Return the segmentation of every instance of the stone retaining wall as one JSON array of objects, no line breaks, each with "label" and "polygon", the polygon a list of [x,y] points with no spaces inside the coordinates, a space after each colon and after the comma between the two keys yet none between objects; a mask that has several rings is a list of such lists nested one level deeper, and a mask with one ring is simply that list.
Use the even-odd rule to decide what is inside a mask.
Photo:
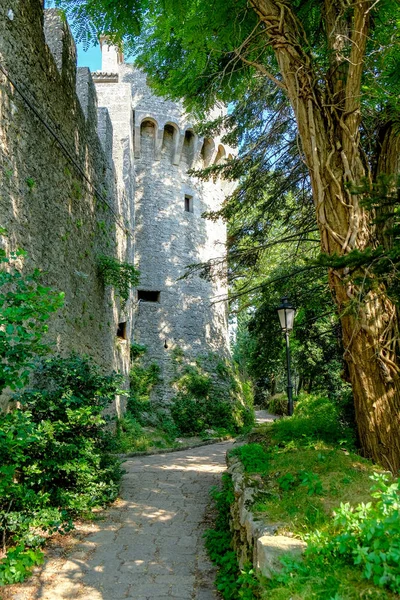
[{"label": "stone retaining wall", "polygon": [[252,563],[255,569],[268,578],[282,567],[278,557],[289,552],[300,555],[306,546],[304,542],[292,537],[277,534],[280,524],[267,523],[258,519],[252,512],[251,507],[256,494],[260,492],[260,482],[257,476],[250,476],[244,473],[244,468],[238,456],[227,456],[228,472],[232,477],[235,499],[231,507],[231,526],[233,533],[233,540],[234,548],[237,554],[239,565],[242,569],[246,563]]}]

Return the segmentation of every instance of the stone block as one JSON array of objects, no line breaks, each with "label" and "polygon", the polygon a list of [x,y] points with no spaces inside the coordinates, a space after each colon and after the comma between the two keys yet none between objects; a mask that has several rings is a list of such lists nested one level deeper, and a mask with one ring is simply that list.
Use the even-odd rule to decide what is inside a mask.
[{"label": "stone block", "polygon": [[257,539],[256,550],[257,559],[256,566],[264,576],[271,577],[273,573],[281,570],[282,565],[279,559],[283,555],[289,553],[295,556],[300,556],[306,547],[306,543],[294,538],[280,535],[265,535]]}]

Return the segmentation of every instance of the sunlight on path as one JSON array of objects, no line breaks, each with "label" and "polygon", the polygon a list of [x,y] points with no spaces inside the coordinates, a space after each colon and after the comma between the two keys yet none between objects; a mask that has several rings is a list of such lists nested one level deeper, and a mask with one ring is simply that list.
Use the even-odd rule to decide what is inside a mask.
[{"label": "sunlight on path", "polygon": [[205,553],[202,536],[206,526],[203,522],[206,507],[209,502],[209,489],[219,481],[225,468],[225,453],[233,444],[226,442],[168,454],[128,459],[124,464],[126,472],[123,481],[120,500],[105,513],[107,519],[95,525],[96,531],[88,535],[67,558],[49,560],[40,574],[19,588],[18,594],[10,597],[16,600],[123,600],[217,600],[213,585],[215,572]]},{"label": "sunlight on path", "polygon": [[273,415],[264,410],[257,410],[259,411],[255,411],[256,418],[256,422],[260,424],[273,422],[275,420],[280,417]]},{"label": "sunlight on path", "polygon": [[[89,528],[91,532],[65,556],[62,549],[50,556],[45,565],[34,577],[24,584],[10,587],[3,600],[168,600],[217,600],[214,584],[215,572],[205,552],[202,535],[207,526],[204,522],[210,487],[218,483],[225,468],[225,453],[233,446],[230,441],[172,453],[127,459],[124,465],[126,471],[121,488],[121,499],[105,512],[105,520],[78,528],[78,532]],[[264,411],[256,411],[257,423],[271,422],[277,417]]]}]

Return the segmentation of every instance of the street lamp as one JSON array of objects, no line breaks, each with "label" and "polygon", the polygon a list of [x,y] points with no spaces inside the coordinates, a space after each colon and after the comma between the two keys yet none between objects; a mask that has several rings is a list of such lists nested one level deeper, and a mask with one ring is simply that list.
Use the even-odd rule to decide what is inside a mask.
[{"label": "street lamp", "polygon": [[289,335],[293,328],[295,312],[295,308],[288,301],[287,297],[282,297],[280,305],[277,310],[283,332],[285,336],[286,344],[287,377],[288,413],[290,417],[293,413],[293,399],[292,394],[293,386],[291,381],[290,360]]}]

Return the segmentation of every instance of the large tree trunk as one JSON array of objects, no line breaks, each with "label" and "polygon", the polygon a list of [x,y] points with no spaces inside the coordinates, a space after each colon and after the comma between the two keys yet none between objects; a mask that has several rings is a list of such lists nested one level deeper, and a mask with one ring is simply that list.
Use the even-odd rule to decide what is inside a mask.
[{"label": "large tree trunk", "polygon": [[[360,205],[360,197],[348,187],[370,176],[362,159],[359,130],[360,122],[360,87],[371,3],[365,1],[355,4],[352,17],[341,15],[342,3],[326,0],[324,18],[331,63],[327,73],[325,85],[321,85],[321,73],[315,70],[311,55],[304,50],[308,45],[301,25],[287,3],[273,0],[250,0],[265,27],[265,32],[274,50],[281,71],[282,79],[295,114],[305,160],[309,170],[321,239],[322,251],[332,255],[343,255],[355,249],[361,250],[376,245],[376,236],[366,213]],[[400,396],[399,367],[397,354],[398,332],[398,321],[395,307],[386,294],[382,284],[367,292],[348,277],[347,269],[331,269],[329,278],[332,291],[340,314],[346,359],[354,394],[356,418],[361,442],[365,454],[394,472],[400,469]],[[344,61],[341,50],[345,43],[350,43],[348,60]]]}]

